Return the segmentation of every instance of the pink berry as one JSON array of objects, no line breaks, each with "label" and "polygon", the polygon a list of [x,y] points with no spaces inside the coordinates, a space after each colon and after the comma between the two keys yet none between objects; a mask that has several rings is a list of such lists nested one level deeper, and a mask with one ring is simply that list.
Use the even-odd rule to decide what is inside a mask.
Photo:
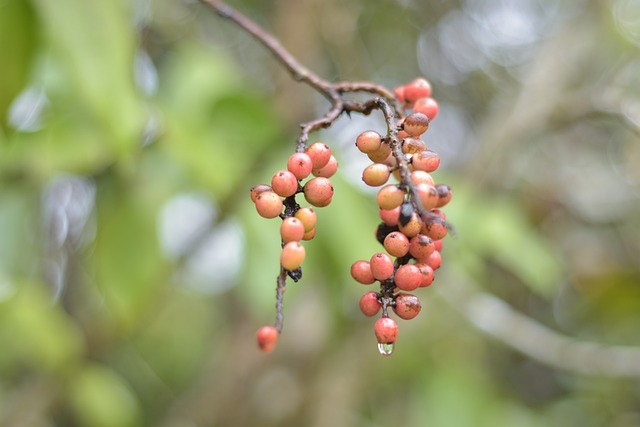
[{"label": "pink berry", "polygon": [[362,175],[362,179],[367,185],[372,186],[380,186],[384,184],[388,181],[390,175],[390,171],[388,166],[380,163],[376,163],[369,166],[364,170]]},{"label": "pink berry", "polygon": [[413,103],[420,98],[428,97],[431,96],[432,90],[430,83],[426,79],[422,78],[417,78],[404,86],[404,96],[407,103]]},{"label": "pink berry", "polygon": [[305,152],[311,157],[313,169],[319,169],[325,166],[329,162],[331,155],[331,149],[325,143],[317,142],[310,145]]},{"label": "pink berry", "polygon": [[282,249],[280,260],[281,266],[286,270],[295,270],[300,267],[303,262],[305,258],[305,248],[301,245],[299,241],[293,241],[285,244]]},{"label": "pink berry", "polygon": [[400,206],[404,201],[405,196],[406,192],[402,189],[396,185],[390,184],[383,187],[378,191],[377,198],[377,202],[380,209],[389,210],[393,209]]},{"label": "pink berry", "polygon": [[293,153],[289,158],[287,164],[287,169],[295,175],[298,180],[304,179],[310,175],[313,167],[311,159],[309,155],[305,153]]},{"label": "pink berry", "polygon": [[434,240],[435,250],[441,253],[443,245],[443,241],[441,240],[436,240],[435,242]]},{"label": "pink berry", "polygon": [[390,232],[384,239],[383,245],[386,251],[391,255],[395,257],[402,257],[408,253],[410,244],[408,238],[403,234],[398,231]]},{"label": "pink berry", "polygon": [[361,298],[359,302],[359,307],[363,314],[370,317],[375,315],[380,311],[381,305],[378,299],[376,292],[371,291],[364,294]]},{"label": "pink berry", "polygon": [[414,185],[416,186],[420,184],[427,184],[435,187],[435,183],[432,176],[428,173],[424,171],[420,170],[415,170],[411,172],[411,179]]},{"label": "pink berry", "polygon": [[329,178],[334,175],[337,171],[338,167],[338,163],[336,158],[331,154],[329,161],[326,165],[321,168],[312,170],[312,174],[317,177],[322,177]]},{"label": "pink berry", "polygon": [[422,183],[415,186],[422,205],[425,210],[429,210],[436,207],[439,201],[438,190],[433,186],[425,183]]},{"label": "pink berry", "polygon": [[305,232],[303,223],[297,218],[293,217],[286,217],[281,224],[280,231],[281,238],[283,242],[299,241],[303,239]]},{"label": "pink berry", "polygon": [[440,240],[446,236],[448,232],[448,228],[446,222],[437,216],[436,218],[431,218],[426,222],[424,227],[426,231],[426,233],[431,239],[436,240]]},{"label": "pink berry", "polygon": [[274,218],[278,216],[282,213],[283,207],[283,203],[281,199],[277,194],[272,191],[263,191],[257,195],[256,200],[256,209],[259,215],[265,218]]},{"label": "pink berry", "polygon": [[275,348],[279,334],[276,328],[272,326],[263,326],[257,331],[256,336],[257,342],[260,349],[264,352],[271,352]]},{"label": "pink berry", "polygon": [[379,215],[382,221],[387,225],[393,227],[397,226],[398,224],[400,212],[400,206],[390,210],[379,209]]},{"label": "pink berry", "polygon": [[409,320],[414,318],[420,313],[421,309],[421,304],[419,300],[415,295],[402,293],[396,297],[395,301],[395,305],[393,308],[394,312],[401,318],[405,320]]},{"label": "pink berry", "polygon": [[419,287],[422,282],[422,274],[419,268],[414,264],[406,264],[399,267],[395,274],[394,280],[397,287],[402,290],[407,291],[412,291]]},{"label": "pink berry", "polygon": [[420,269],[422,276],[422,281],[420,285],[420,287],[426,287],[430,286],[433,282],[434,278],[434,271],[429,265],[421,263],[419,263],[415,265]]},{"label": "pink berry", "polygon": [[431,267],[434,271],[438,269],[441,265],[442,259],[440,252],[436,250],[430,254],[424,261],[425,263]]},{"label": "pink berry", "polygon": [[291,196],[297,192],[298,188],[298,183],[297,179],[293,173],[287,170],[280,170],[272,177],[271,186],[276,194],[282,197],[287,197]]},{"label": "pink berry", "polygon": [[311,205],[321,207],[325,206],[330,202],[334,192],[333,186],[328,178],[321,177],[317,177],[310,180],[305,184],[303,189],[305,198]]},{"label": "pink berry", "polygon": [[352,264],[350,272],[353,279],[362,284],[371,284],[375,282],[375,278],[371,271],[370,264],[368,261],[360,260]]},{"label": "pink berry", "polygon": [[390,256],[385,253],[380,252],[373,255],[370,261],[370,265],[371,271],[375,279],[383,281],[389,278],[393,275],[394,269],[394,263]]},{"label": "pink berry", "polygon": [[437,102],[432,98],[428,97],[424,97],[416,100],[413,106],[413,112],[420,112],[426,115],[431,122],[436,117],[439,111],[439,107]]},{"label": "pink berry", "polygon": [[438,169],[440,162],[440,158],[437,153],[430,150],[425,150],[420,152],[413,155],[411,162],[415,170],[421,170],[427,172],[432,172]]},{"label": "pink berry", "polygon": [[259,184],[251,188],[250,193],[251,200],[255,203],[256,203],[257,196],[261,193],[265,191],[272,191],[272,189],[269,185],[263,184]]},{"label": "pink berry", "polygon": [[381,148],[382,140],[380,134],[375,131],[370,130],[362,133],[357,137],[356,141],[356,145],[358,149],[362,152],[367,154],[375,152]]},{"label": "pink berry", "polygon": [[410,240],[409,252],[415,259],[420,260],[427,258],[435,249],[435,245],[432,239],[424,234],[419,234]]},{"label": "pink berry", "polygon": [[380,317],[376,322],[374,330],[378,343],[385,344],[390,344],[395,343],[398,333],[398,327],[396,322],[392,319],[388,317]]}]

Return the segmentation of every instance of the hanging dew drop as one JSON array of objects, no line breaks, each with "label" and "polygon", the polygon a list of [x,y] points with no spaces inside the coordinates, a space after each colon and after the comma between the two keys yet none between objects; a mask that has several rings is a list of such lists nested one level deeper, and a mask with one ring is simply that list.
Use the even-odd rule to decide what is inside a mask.
[{"label": "hanging dew drop", "polygon": [[380,354],[384,356],[388,356],[392,355],[394,348],[394,343],[378,343],[378,349]]}]

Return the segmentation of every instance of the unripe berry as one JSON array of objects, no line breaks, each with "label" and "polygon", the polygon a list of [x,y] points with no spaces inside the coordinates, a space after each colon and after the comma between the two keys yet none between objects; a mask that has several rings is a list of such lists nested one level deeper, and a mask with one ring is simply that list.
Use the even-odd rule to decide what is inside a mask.
[{"label": "unripe berry", "polygon": [[294,270],[301,266],[305,258],[305,248],[301,245],[299,241],[293,241],[285,244],[282,249],[280,260],[282,267],[286,270]]},{"label": "unripe berry", "polygon": [[338,163],[336,158],[332,154],[327,164],[321,168],[312,170],[312,174],[317,177],[322,177],[329,178],[334,175],[337,171],[338,167]]},{"label": "unripe berry", "polygon": [[251,188],[250,193],[251,200],[255,203],[256,203],[257,197],[259,194],[265,191],[272,191],[272,189],[269,185],[263,184],[259,184]]},{"label": "unripe berry", "polygon": [[424,114],[419,112],[415,112],[406,117],[403,123],[403,128],[406,133],[411,136],[416,137],[420,136],[428,129],[429,125],[429,118]]},{"label": "unripe berry", "polygon": [[421,304],[419,300],[415,295],[402,293],[396,297],[395,301],[395,305],[393,308],[394,312],[401,318],[405,320],[409,320],[414,318],[420,313],[421,309]]},{"label": "unripe berry", "polygon": [[413,106],[413,112],[420,112],[426,115],[431,122],[437,116],[439,109],[438,103],[432,98],[428,97],[424,97],[416,100]]},{"label": "unripe berry", "polygon": [[400,220],[398,227],[400,232],[404,234],[409,238],[413,237],[420,233],[422,226],[422,222],[417,214],[413,212],[408,222],[403,223]]},{"label": "unripe berry", "polygon": [[400,206],[390,210],[386,210],[380,209],[379,211],[379,215],[383,222],[387,225],[393,227],[398,225],[399,218],[400,212]]},{"label": "unripe berry", "polygon": [[393,275],[394,271],[394,265],[393,261],[390,256],[385,253],[380,252],[373,255],[370,261],[370,268],[373,275],[375,279],[383,281],[389,278]]},{"label": "unripe berry", "polygon": [[333,187],[329,179],[322,177],[317,177],[310,180],[305,184],[303,189],[305,198],[311,205],[321,207],[325,206],[330,202],[334,192]]},{"label": "unripe berry", "polygon": [[420,287],[426,287],[430,286],[433,282],[434,278],[434,271],[428,264],[420,263],[419,263],[415,265],[420,269],[422,276],[422,281],[420,285]]},{"label": "unripe berry", "polygon": [[428,97],[431,96],[432,91],[430,83],[426,79],[422,78],[417,78],[404,86],[404,96],[407,103],[413,103],[420,98]]},{"label": "unripe berry", "polygon": [[378,296],[375,292],[371,291],[364,294],[361,298],[359,302],[359,307],[363,314],[370,317],[375,315],[380,311],[381,305],[378,300]]},{"label": "unripe berry", "polygon": [[313,169],[319,169],[325,166],[329,162],[331,155],[331,150],[327,144],[321,142],[317,142],[310,145],[305,151],[309,156],[311,158]]},{"label": "unripe berry", "polygon": [[402,143],[402,152],[405,154],[415,154],[426,150],[426,144],[421,139],[415,138],[409,137],[411,138],[405,138]]},{"label": "unripe berry", "polygon": [[317,215],[314,210],[310,207],[303,207],[296,212],[294,216],[299,219],[302,223],[304,227],[305,232],[308,232],[315,228],[317,221]]},{"label": "unripe berry", "polygon": [[297,179],[293,173],[287,170],[280,170],[272,177],[271,184],[273,191],[277,194],[282,197],[287,197],[291,196],[297,192],[298,188],[298,183]]},{"label": "unripe berry", "polygon": [[384,240],[383,246],[387,252],[391,255],[395,257],[402,257],[409,252],[409,241],[407,237],[403,234],[398,231],[389,233]]},{"label": "unripe berry", "polygon": [[272,326],[263,326],[257,331],[256,336],[257,342],[260,349],[264,352],[271,352],[275,348],[279,334],[276,328]]},{"label": "unripe berry", "polygon": [[356,145],[358,149],[362,152],[366,154],[373,153],[379,150],[381,146],[382,140],[380,134],[373,130],[369,130],[362,133],[357,137],[356,141]]},{"label": "unripe berry", "polygon": [[436,207],[439,200],[438,193],[437,189],[434,186],[423,183],[416,185],[416,189],[422,205],[425,210],[429,210]]},{"label": "unripe berry", "polygon": [[395,343],[398,333],[398,327],[396,322],[392,319],[388,317],[380,317],[376,322],[374,330],[378,343],[385,344],[390,344]]},{"label": "unripe berry", "polygon": [[452,198],[452,192],[449,186],[444,184],[440,184],[436,186],[437,192],[438,190],[439,200],[437,206],[438,207],[442,207],[449,203]]},{"label": "unripe berry", "polygon": [[368,261],[360,260],[352,264],[350,272],[353,279],[362,284],[368,285],[374,283],[375,279],[371,271],[370,264]]},{"label": "unripe berry", "polygon": [[384,143],[380,145],[379,149],[373,152],[367,153],[367,157],[373,162],[380,163],[386,160],[392,153],[392,149],[388,143]]},{"label": "unripe berry", "polygon": [[380,186],[384,184],[388,181],[390,175],[390,171],[388,166],[380,163],[376,163],[369,166],[364,170],[362,175],[362,179],[367,185],[372,186]]},{"label": "unripe berry", "polygon": [[427,258],[435,249],[435,245],[432,239],[424,234],[419,234],[410,240],[409,252],[415,259],[420,260]]},{"label": "unripe berry", "polygon": [[313,166],[312,161],[309,155],[305,153],[293,153],[289,158],[287,164],[287,169],[295,175],[298,180],[304,179],[310,175],[312,171]]},{"label": "unripe berry", "polygon": [[400,289],[406,291],[410,291],[414,290],[419,287],[422,282],[422,274],[419,268],[414,264],[406,264],[399,267],[396,272],[394,278],[395,285]]},{"label": "unripe berry", "polygon": [[404,201],[405,191],[396,185],[390,184],[383,187],[378,191],[377,198],[377,202],[380,209],[389,210],[395,209],[395,208],[400,206]]},{"label": "unripe berry", "polygon": [[415,170],[419,170],[427,172],[431,172],[436,171],[440,164],[440,158],[438,154],[430,150],[425,150],[420,152],[413,155],[411,162]]},{"label": "unripe berry", "polygon": [[435,186],[435,182],[430,174],[424,171],[420,170],[414,170],[411,174],[411,180],[413,184],[413,185],[417,186],[422,183],[427,184],[433,186]]},{"label": "unripe berry", "polygon": [[281,199],[277,194],[272,191],[264,191],[259,193],[256,199],[256,209],[259,215],[265,218],[274,218],[278,216],[282,213],[283,207],[283,203]]},{"label": "unripe berry", "polygon": [[304,226],[301,221],[297,218],[293,217],[286,217],[281,224],[280,231],[281,238],[283,242],[299,241],[303,239],[305,233]]}]

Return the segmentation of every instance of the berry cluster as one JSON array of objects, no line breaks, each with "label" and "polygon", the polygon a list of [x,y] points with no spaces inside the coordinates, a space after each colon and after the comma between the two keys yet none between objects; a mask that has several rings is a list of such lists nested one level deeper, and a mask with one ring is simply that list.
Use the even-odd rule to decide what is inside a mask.
[{"label": "berry cluster", "polygon": [[[450,201],[452,196],[450,188],[443,184],[436,185],[430,173],[439,168],[440,160],[438,154],[428,149],[425,143],[421,138],[438,112],[438,104],[431,96],[431,87],[425,79],[417,79],[394,90],[396,97],[411,114],[398,122],[395,136],[392,128],[385,138],[375,131],[367,131],[360,134],[356,141],[357,148],[368,156],[373,163],[364,169],[362,179],[368,186],[381,187],[377,194],[377,200],[381,222],[374,234],[386,251],[376,253],[368,260],[358,260],[351,266],[351,275],[359,283],[369,285],[379,281],[381,290],[366,292],[360,300],[360,309],[367,316],[376,316],[382,309],[382,315],[375,324],[375,333],[380,354],[391,355],[398,332],[397,323],[388,316],[388,308],[392,308],[399,318],[407,320],[416,317],[421,309],[420,300],[410,293],[418,288],[430,286],[434,279],[434,271],[440,267],[441,259],[442,239],[449,233],[445,215],[440,209]],[[397,184],[387,184],[392,174],[398,180]]]},{"label": "berry cluster", "polygon": [[[271,179],[271,185],[259,184],[251,188],[250,195],[259,215],[265,218],[281,218],[280,232],[282,247],[280,256],[281,280],[285,280],[287,275],[297,282],[302,276],[301,266],[305,258],[305,248],[300,242],[313,239],[316,233],[317,216],[312,207],[301,207],[296,201],[296,195],[302,193],[309,204],[315,207],[325,207],[331,203],[334,190],[329,178],[337,172],[338,164],[329,147],[321,142],[315,142],[302,152],[296,152],[289,157],[286,170],[278,170]],[[260,348],[268,353],[274,348],[279,334],[282,328],[282,320],[278,319],[275,326],[264,326],[258,330],[257,339]],[[302,181],[313,175],[303,185]]]}]

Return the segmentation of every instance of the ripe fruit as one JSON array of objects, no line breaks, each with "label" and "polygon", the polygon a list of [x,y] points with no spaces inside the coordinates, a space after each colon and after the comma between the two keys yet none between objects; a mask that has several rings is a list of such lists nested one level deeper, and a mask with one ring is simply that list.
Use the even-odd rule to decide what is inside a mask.
[{"label": "ripe fruit", "polygon": [[370,130],[362,133],[357,137],[356,141],[356,145],[358,149],[362,152],[366,154],[375,152],[380,149],[382,141],[380,134],[374,131]]},{"label": "ripe fruit", "polygon": [[415,259],[420,260],[425,258],[429,256],[435,249],[435,245],[432,239],[424,234],[419,234],[410,240],[409,252]]},{"label": "ripe fruit", "polygon": [[272,326],[263,326],[257,331],[256,336],[257,342],[260,349],[264,352],[271,352],[275,348],[279,334],[276,328]]},{"label": "ripe fruit", "polygon": [[271,182],[271,187],[275,193],[282,197],[287,197],[291,196],[297,192],[298,188],[298,182],[296,176],[291,172],[287,170],[282,170],[277,172],[273,176]]},{"label": "ripe fruit", "polygon": [[404,97],[407,103],[413,103],[420,98],[429,97],[431,96],[432,90],[430,83],[426,79],[422,78],[417,78],[404,86]]},{"label": "ripe fruit", "polygon": [[405,196],[406,192],[402,189],[396,185],[390,184],[383,187],[378,191],[377,198],[377,202],[380,209],[389,210],[394,209],[400,206],[404,201]]},{"label": "ripe fruit", "polygon": [[295,175],[298,180],[304,179],[308,177],[311,173],[313,167],[311,159],[309,155],[305,153],[293,153],[289,158],[287,164],[287,169]]},{"label": "ripe fruit", "polygon": [[263,184],[259,184],[251,188],[250,193],[251,200],[255,203],[256,203],[257,196],[261,193],[265,191],[272,191],[272,189],[269,185]]},{"label": "ripe fruit", "polygon": [[305,184],[303,189],[305,198],[310,204],[319,207],[323,207],[329,204],[333,195],[334,191],[333,187],[329,179],[322,177],[317,177],[310,180]]},{"label": "ripe fruit", "polygon": [[297,218],[293,217],[288,217],[283,220],[280,228],[280,232],[281,238],[283,242],[298,241],[302,240],[305,234],[304,226],[301,221]]},{"label": "ripe fruit", "polygon": [[390,171],[388,166],[380,163],[376,163],[367,167],[363,172],[362,178],[365,183],[370,186],[380,186],[384,184],[388,181],[390,175]]},{"label": "ripe fruit", "polygon": [[370,264],[368,261],[360,260],[352,264],[350,273],[353,278],[358,282],[366,285],[374,283],[376,280],[371,271]]},{"label": "ripe fruit", "polygon": [[373,255],[370,261],[370,266],[372,274],[376,280],[385,280],[389,278],[393,275],[394,271],[394,264],[392,259],[387,254],[379,252]]},{"label": "ripe fruit", "polygon": [[281,199],[277,194],[272,191],[263,191],[257,195],[256,200],[256,209],[259,215],[265,218],[274,218],[278,216],[282,213],[283,207],[283,203]]},{"label": "ripe fruit", "polygon": [[403,234],[397,231],[389,233],[384,240],[383,245],[386,251],[391,255],[395,257],[402,257],[408,253],[410,244],[408,238]]},{"label": "ripe fruit", "polygon": [[400,212],[400,206],[390,210],[379,209],[379,215],[383,222],[388,226],[394,227],[398,225],[399,218]]},{"label": "ripe fruit", "polygon": [[398,333],[398,327],[396,322],[392,319],[388,317],[380,317],[376,322],[374,330],[378,343],[384,344],[388,344],[395,343]]},{"label": "ripe fruit", "polygon": [[317,177],[322,177],[329,178],[334,175],[337,171],[338,167],[338,163],[336,158],[332,154],[327,164],[321,168],[312,170],[312,174]]},{"label": "ripe fruit", "polygon": [[417,137],[423,134],[428,129],[429,125],[429,118],[424,114],[420,112],[415,112],[406,117],[403,124],[403,130],[410,136]]},{"label": "ripe fruit", "polygon": [[421,170],[427,172],[433,172],[439,167],[440,163],[440,158],[437,153],[430,150],[425,150],[412,155],[411,163],[415,170]]},{"label": "ripe fruit", "polygon": [[364,294],[361,298],[359,302],[359,307],[363,314],[370,317],[375,315],[380,311],[381,305],[378,299],[376,292],[371,291]]},{"label": "ripe fruit", "polygon": [[367,156],[372,162],[379,163],[383,162],[387,159],[392,155],[392,149],[388,143],[382,143],[379,148],[375,151],[368,153],[367,152]]},{"label": "ripe fruit", "polygon": [[433,282],[434,278],[434,271],[429,265],[421,263],[419,263],[415,265],[420,269],[422,276],[422,281],[420,285],[420,287],[426,287],[430,286]]},{"label": "ripe fruit", "polygon": [[325,143],[319,142],[315,142],[308,147],[305,152],[311,158],[313,169],[319,169],[325,166],[329,162],[331,155],[331,150]]},{"label": "ripe fruit", "polygon": [[414,318],[420,313],[421,309],[421,304],[419,300],[415,295],[402,293],[396,297],[395,301],[395,305],[393,308],[394,312],[401,318],[405,320],[409,320]]},{"label": "ripe fruit", "polygon": [[415,154],[426,150],[426,144],[422,140],[415,138],[410,137],[403,140],[402,147],[402,152],[405,154]]},{"label": "ripe fruit", "polygon": [[299,241],[294,241],[286,243],[283,247],[280,258],[280,262],[282,266],[285,270],[294,270],[300,267],[305,258],[305,248],[301,245]]},{"label": "ripe fruit", "polygon": [[414,264],[406,264],[399,267],[396,272],[394,278],[395,283],[398,288],[407,291],[412,291],[419,287],[422,282],[422,274],[419,268]]},{"label": "ripe fruit", "polygon": [[424,97],[416,100],[413,106],[413,112],[420,112],[424,114],[432,121],[437,115],[439,111],[439,107],[437,102],[432,98],[428,97]]},{"label": "ripe fruit", "polygon": [[305,207],[300,209],[296,212],[294,216],[299,219],[302,223],[304,227],[305,232],[308,232],[315,228],[317,221],[317,216],[313,208],[309,207]]}]

